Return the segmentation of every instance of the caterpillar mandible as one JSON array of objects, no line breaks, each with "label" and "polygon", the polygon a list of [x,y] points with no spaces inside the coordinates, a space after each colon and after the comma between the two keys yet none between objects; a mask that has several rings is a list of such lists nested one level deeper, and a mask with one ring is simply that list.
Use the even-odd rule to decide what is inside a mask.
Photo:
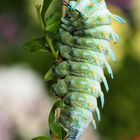
[{"label": "caterpillar mandible", "polygon": [[104,95],[101,89],[100,83],[103,82],[105,86],[107,92],[109,88],[106,78],[105,78],[103,69],[106,68],[112,79],[113,77],[113,73],[110,65],[107,60],[108,54],[115,63],[115,56],[111,48],[110,43],[112,41],[115,43],[120,42],[118,35],[114,32],[111,26],[113,19],[121,24],[125,22],[122,18],[109,12],[109,11],[104,0],[70,0],[69,4],[63,0],[63,4],[67,7],[66,15],[61,18],[61,26],[59,30],[60,42],[56,45],[59,50],[59,58],[61,58],[61,61],[53,66],[53,72],[58,78],[57,83],[52,86],[52,90],[56,96],[60,97],[63,104],[62,108],[61,108],[57,119],[59,124],[65,129],[67,133],[66,140],[79,140],[81,136],[90,123],[92,123],[96,129],[96,124],[92,114],[95,112],[97,113],[98,120],[100,120],[100,113],[97,104],[97,98],[100,96],[102,108],[104,105]]}]

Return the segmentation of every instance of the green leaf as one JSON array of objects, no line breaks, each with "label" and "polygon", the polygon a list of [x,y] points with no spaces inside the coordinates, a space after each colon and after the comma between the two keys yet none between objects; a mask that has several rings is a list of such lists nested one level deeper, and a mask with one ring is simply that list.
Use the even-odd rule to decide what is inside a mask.
[{"label": "green leaf", "polygon": [[57,139],[62,139],[60,140],[64,139],[65,135],[66,137],[66,132],[59,123],[55,122],[55,110],[58,108],[62,108],[63,103],[61,101],[57,101],[52,108],[49,116],[49,126],[52,133],[54,137],[57,137]]},{"label": "green leaf", "polygon": [[44,136],[40,136],[32,139],[33,140],[53,140],[49,138]]},{"label": "green leaf", "polygon": [[44,22],[41,15],[41,7],[43,7],[39,4],[36,4],[35,2],[35,6],[39,20],[41,25],[42,29],[44,29]]},{"label": "green leaf", "polygon": [[51,33],[56,33],[58,30],[60,24],[59,23],[61,22],[56,22],[51,25],[47,27],[46,26],[46,31],[53,32]]},{"label": "green leaf", "polygon": [[52,0],[51,4],[49,0],[48,0],[49,2],[48,1],[49,5],[47,8],[44,16],[43,19],[46,19],[51,15],[56,12],[59,12],[61,15],[62,5],[62,1],[60,0]]},{"label": "green leaf", "polygon": [[[48,6],[44,6],[43,4],[43,7],[45,10],[43,10],[42,8],[42,18],[45,25],[46,32],[47,31],[53,33],[57,33],[60,23],[61,13],[62,5],[61,0],[52,0],[50,4],[50,1],[46,2],[45,1],[45,0],[44,1],[44,4],[48,4]],[[44,16],[44,12],[45,11],[45,14]]]},{"label": "green leaf", "polygon": [[47,73],[45,75],[44,80],[49,81],[49,80],[53,80],[54,76],[54,72],[53,74],[52,69],[53,68],[49,69]]},{"label": "green leaf", "polygon": [[60,23],[60,14],[57,12],[54,13],[50,16],[48,16],[50,17],[45,20],[46,27],[46,31],[53,32],[51,33],[56,33],[58,31]]},{"label": "green leaf", "polygon": [[44,0],[43,3],[43,5],[41,13],[42,19],[44,19],[45,14],[49,6],[52,1],[53,0]]},{"label": "green leaf", "polygon": [[46,43],[46,41],[44,37],[40,37],[42,38],[33,39],[32,41],[28,42],[23,45],[23,48],[29,52],[35,52],[40,51],[43,52],[41,51],[45,52],[49,52],[50,54],[50,50]]}]

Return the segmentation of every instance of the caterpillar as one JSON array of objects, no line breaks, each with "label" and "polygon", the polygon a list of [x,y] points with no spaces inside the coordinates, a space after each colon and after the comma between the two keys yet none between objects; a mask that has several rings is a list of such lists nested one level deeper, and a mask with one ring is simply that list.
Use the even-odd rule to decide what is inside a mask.
[{"label": "caterpillar", "polygon": [[61,25],[59,31],[60,40],[56,47],[59,49],[59,56],[56,63],[53,67],[53,72],[58,78],[57,83],[52,86],[52,90],[55,95],[60,98],[63,105],[59,110],[59,112],[56,108],[56,114],[58,123],[66,130],[67,134],[65,140],[79,140],[81,136],[91,122],[96,129],[95,119],[93,115],[95,111],[96,112],[98,120],[100,120],[100,113],[98,108],[97,101],[99,96],[101,100],[101,105],[103,109],[104,103],[104,95],[101,89],[101,84],[103,81],[106,91],[110,90],[106,79],[104,75],[104,68],[106,68],[112,79],[113,77],[113,73],[110,65],[107,60],[107,56],[110,56],[111,60],[115,62],[116,61],[115,56],[111,48],[110,43],[112,41],[115,43],[119,43],[120,41],[119,37],[113,30],[111,26],[113,19],[121,24],[125,22],[125,20],[118,16],[111,13],[107,8],[106,4],[104,0],[70,0],[69,3],[63,0],[63,4],[67,7],[67,10],[65,16],[61,18]]}]

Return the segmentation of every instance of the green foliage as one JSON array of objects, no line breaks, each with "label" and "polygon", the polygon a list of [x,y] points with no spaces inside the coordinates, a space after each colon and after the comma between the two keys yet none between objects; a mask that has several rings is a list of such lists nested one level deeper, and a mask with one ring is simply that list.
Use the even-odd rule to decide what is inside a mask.
[{"label": "green foliage", "polygon": [[60,15],[57,11],[56,13],[54,13],[51,15],[50,16],[47,20],[45,20],[46,27],[46,31],[54,33],[56,33],[58,29],[60,24],[60,19],[59,21],[60,17]]},{"label": "green foliage", "polygon": [[31,139],[33,140],[52,140],[52,139],[44,136],[40,136],[38,137]]},{"label": "green foliage", "polygon": [[49,81],[49,80],[53,80],[54,76],[53,71],[52,73],[52,69],[51,67],[45,75],[44,80]]},{"label": "green foliage", "polygon": [[61,0],[44,0],[44,1],[41,14],[42,18],[43,21],[45,26],[45,30],[48,32],[56,33],[58,30],[60,24],[61,12],[61,8],[62,10],[61,5]]},{"label": "green foliage", "polygon": [[52,1],[53,0],[44,0],[42,9],[41,14],[42,18],[44,19],[45,14],[47,9],[48,9],[49,6]]},{"label": "green foliage", "polygon": [[[59,28],[61,15],[61,0],[44,0],[42,8],[40,3],[35,5],[40,23],[43,30],[44,31],[42,37],[38,38],[26,43],[23,45],[24,49],[30,52],[38,52],[43,51],[51,53],[54,57],[56,60],[58,55],[56,51],[55,52],[55,48],[53,45],[55,44],[54,40],[56,39],[56,34]],[[49,123],[50,129],[52,133],[52,136],[59,139],[63,139],[65,137],[66,133],[62,127],[58,124],[56,123],[55,118],[55,111],[57,108],[62,106],[62,104],[59,100],[53,107],[50,114],[49,119]],[[52,69],[51,67],[47,73],[46,72],[45,79],[46,81],[51,80],[54,78],[54,75],[52,71]],[[51,140],[50,138],[42,136],[34,138],[31,140]]]},{"label": "green foliage", "polygon": [[50,50],[47,44],[46,45],[46,41],[44,37],[40,37],[40,38],[33,39],[33,40],[28,42],[23,45],[24,49],[29,52],[45,52],[50,53]]},{"label": "green foliage", "polygon": [[[40,23],[42,27],[42,28],[45,32],[43,33],[44,39],[42,42],[43,43],[45,42],[46,39],[46,44],[44,46],[47,44],[47,45],[55,59],[57,58],[57,54],[53,45],[53,41],[55,40],[55,34],[58,30],[60,24],[61,10],[61,0],[44,0],[43,5],[41,8],[41,4],[35,4],[35,5]],[[42,46],[43,44],[41,44],[41,40],[33,40],[33,41],[26,43],[24,46],[25,49],[31,52],[34,51],[42,50]],[[51,32],[51,37],[50,35]],[[39,49],[40,47],[41,49]]]},{"label": "green foliage", "polygon": [[49,126],[52,133],[53,137],[56,137],[58,139],[62,139],[60,140],[64,139],[65,135],[66,137],[66,132],[56,121],[55,115],[55,111],[57,108],[61,108],[63,104],[61,101],[57,101],[52,108],[49,116]]},{"label": "green foliage", "polygon": [[[53,43],[56,37],[56,33],[58,30],[60,24],[61,10],[61,0],[44,0],[43,6],[41,8],[41,4],[37,4],[35,5],[40,22],[42,27],[45,32],[43,32],[43,37],[35,39],[31,40],[33,41],[28,42],[23,45],[24,49],[30,52],[41,52],[39,51],[47,52],[51,53],[54,57],[56,60],[57,56],[57,52],[55,51],[55,47],[53,45],[56,43]],[[48,76],[47,74],[47,78],[48,80]],[[51,33],[51,37],[50,35]]]},{"label": "green foliage", "polygon": [[[42,8],[42,14],[45,13],[43,18],[42,16],[42,18],[47,19],[51,14],[52,16],[52,14],[57,12],[61,14],[61,0],[51,0],[51,2],[50,4],[50,0],[45,0],[43,1],[48,1],[49,6],[48,4],[48,6],[43,6],[45,7],[44,10]],[[48,2],[43,2],[46,3]],[[45,10],[46,8],[46,12]]]}]

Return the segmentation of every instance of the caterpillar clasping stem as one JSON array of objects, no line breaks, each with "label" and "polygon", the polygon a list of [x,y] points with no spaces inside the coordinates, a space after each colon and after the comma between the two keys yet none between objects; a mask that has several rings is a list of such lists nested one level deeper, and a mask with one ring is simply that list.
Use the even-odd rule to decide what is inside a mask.
[{"label": "caterpillar clasping stem", "polygon": [[96,130],[96,124],[95,119],[93,113],[96,113],[98,121],[102,120],[101,119],[100,113],[97,102],[98,98],[100,98],[102,109],[104,106],[104,95],[101,88],[101,83],[103,82],[106,92],[110,90],[106,78],[104,74],[105,67],[113,80],[113,74],[112,69],[108,61],[107,57],[110,56],[110,59],[114,62],[116,62],[115,54],[113,52],[111,48],[110,42],[119,43],[120,41],[119,37],[112,28],[112,19],[113,19],[120,23],[126,23],[123,19],[118,16],[111,14],[107,8],[105,1],[103,0],[95,1],[97,0],[84,0],[76,1],[70,0],[70,2],[62,1],[62,4],[66,6],[68,9],[65,16],[61,18],[61,23],[59,31],[60,39],[57,45],[59,52],[53,68],[53,73],[58,78],[57,82],[52,86],[52,90],[55,96],[59,97],[63,105],[61,109],[59,108],[55,110],[55,114],[56,122],[58,122],[67,133],[67,134],[64,140],[79,140],[81,136],[87,128],[91,122]]}]

